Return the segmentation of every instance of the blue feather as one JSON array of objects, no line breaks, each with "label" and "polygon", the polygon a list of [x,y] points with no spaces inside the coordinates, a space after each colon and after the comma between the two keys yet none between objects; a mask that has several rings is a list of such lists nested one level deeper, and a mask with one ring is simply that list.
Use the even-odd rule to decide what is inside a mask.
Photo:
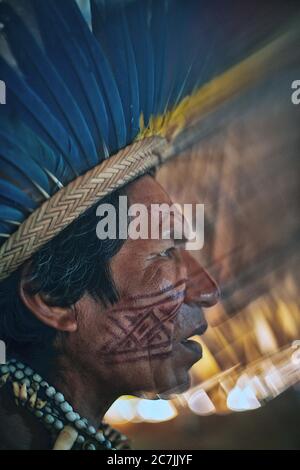
[{"label": "blue feather", "polygon": [[17,109],[19,117],[35,132],[57,152],[63,154],[76,174],[80,174],[87,170],[87,165],[81,157],[78,148],[74,142],[71,135],[67,133],[58,120],[51,113],[42,100],[6,62],[0,56],[0,70],[1,76],[7,85],[7,98],[6,111],[15,114]]},{"label": "blue feather", "polygon": [[38,163],[27,155],[26,151],[14,141],[11,141],[7,135],[3,134],[3,130],[0,130],[0,141],[1,155],[0,153],[1,170],[5,175],[9,176],[20,183],[22,181],[24,189],[28,190],[30,185],[37,189],[44,195],[50,195],[50,188],[49,179],[45,172],[41,169],[40,162]]},{"label": "blue feather", "polygon": [[[154,57],[150,26],[148,21],[150,13],[149,9],[149,5],[144,2],[137,2],[127,6],[126,14],[130,36],[136,59],[136,63],[139,91],[139,114],[143,113],[145,125],[147,125],[150,117],[153,111],[154,93]],[[139,33],[143,30],[143,34]]]},{"label": "blue feather", "polygon": [[77,176],[73,169],[70,166],[69,161],[64,159],[60,154],[55,152],[40,139],[32,135],[32,132],[27,128],[23,127],[22,131],[23,137],[23,148],[25,148],[27,152],[36,163],[40,165],[41,171],[44,169],[49,176],[49,173],[55,176],[61,183],[61,185],[65,185]]},{"label": "blue feather", "polygon": [[104,51],[111,65],[118,87],[122,102],[127,128],[127,143],[133,140],[139,130],[139,117],[140,113],[139,100],[139,88],[136,63],[135,55],[128,29],[128,25],[125,11],[122,5],[118,5],[115,9],[110,4],[109,13],[106,17],[106,6],[93,0],[91,4],[92,10],[92,21],[93,31]]},{"label": "blue feather", "polygon": [[11,233],[13,233],[14,229],[15,231],[17,227],[5,222],[0,222],[0,244],[8,238]]},{"label": "blue feather", "polygon": [[81,13],[76,3],[72,0],[64,0],[63,2],[55,0],[54,1],[66,19],[69,18],[69,23],[74,25],[73,33],[85,56],[89,62],[91,67],[94,72],[99,87],[101,91],[108,115],[108,123],[109,137],[108,142],[109,152],[113,153],[126,145],[127,139],[126,127],[122,103],[117,85],[110,65],[100,45],[94,37],[85,21],[83,21]]},{"label": "blue feather", "polygon": [[164,0],[163,2],[152,2],[151,7],[151,21],[149,25],[151,32],[153,47],[153,51],[155,59],[154,72],[154,97],[152,109],[152,115],[160,114],[163,110],[160,105],[161,99],[162,85],[165,74],[165,70],[168,65],[168,55],[169,51],[166,46],[167,45],[168,27],[167,17],[168,9],[168,2]]},{"label": "blue feather", "polygon": [[13,207],[20,208],[26,208],[27,211],[32,211],[37,207],[38,203],[30,198],[25,192],[21,190],[13,184],[7,181],[2,179],[0,182],[0,202],[6,205],[5,203]]},{"label": "blue feather", "polygon": [[[1,128],[0,131],[0,138],[8,140],[13,147],[15,152],[21,152],[24,156],[25,161],[23,167],[28,174],[31,178],[31,162],[37,165],[41,173],[44,173],[44,168],[49,173],[55,175],[58,180],[64,185],[76,177],[77,174],[73,171],[68,160],[64,160],[60,153],[54,151],[34,133],[19,120],[18,119],[9,117],[6,112],[1,111],[0,107]],[[41,181],[38,183],[47,191],[47,187],[42,186]],[[2,146],[0,143],[0,147],[2,150]]]},{"label": "blue feather", "polygon": [[19,67],[23,73],[25,79],[38,95],[43,97],[43,101],[51,112],[76,138],[78,146],[85,157],[89,165],[95,165],[98,161],[96,149],[83,115],[78,106],[71,96],[68,89],[60,78],[56,70],[39,47],[20,19],[7,4],[0,3],[0,20],[4,25],[3,32],[13,52]]},{"label": "blue feather", "polygon": [[0,204],[0,219],[2,222],[6,222],[10,221],[15,222],[15,225],[18,224],[22,223],[24,218],[24,213],[16,208],[15,207],[11,207],[7,205]]},{"label": "blue feather", "polygon": [[74,36],[73,29],[73,25],[67,24],[60,11],[53,2],[43,3],[34,1],[36,11],[45,50],[55,68],[63,79],[65,84],[80,108],[90,130],[97,150],[98,158],[103,154],[103,147],[105,147],[108,140],[108,121],[107,112],[100,89],[98,85],[92,68],[87,57],[86,58],[79,43]]}]

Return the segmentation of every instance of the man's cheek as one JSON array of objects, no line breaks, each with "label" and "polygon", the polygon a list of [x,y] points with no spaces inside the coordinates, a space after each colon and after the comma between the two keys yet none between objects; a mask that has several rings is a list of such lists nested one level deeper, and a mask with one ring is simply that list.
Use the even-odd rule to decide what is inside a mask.
[{"label": "man's cheek", "polygon": [[110,318],[109,326],[110,334],[106,342],[100,351],[102,359],[106,362],[115,363],[126,362],[128,363],[148,359],[149,355],[153,355],[161,357],[171,352],[174,327],[174,316],[173,311],[169,312],[163,311],[157,308],[145,311],[123,313],[122,316]]},{"label": "man's cheek", "polygon": [[123,363],[128,363],[147,360],[151,357],[162,358],[167,357],[172,351],[172,343],[177,314],[178,310],[182,303],[183,299],[183,289],[177,290],[174,296],[174,288],[172,293],[163,298],[157,299],[149,305],[149,297],[140,298],[138,303],[148,302],[148,305],[142,307],[135,302],[129,303],[125,305],[113,308],[108,314],[106,324],[106,339],[99,352],[100,360],[110,364]]}]

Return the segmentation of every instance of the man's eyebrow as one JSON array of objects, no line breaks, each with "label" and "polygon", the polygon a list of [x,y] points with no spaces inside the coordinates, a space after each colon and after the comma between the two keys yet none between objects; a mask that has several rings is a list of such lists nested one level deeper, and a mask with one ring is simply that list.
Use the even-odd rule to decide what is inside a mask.
[{"label": "man's eyebrow", "polygon": [[175,245],[181,245],[185,244],[188,240],[185,235],[184,230],[183,228],[182,230],[182,234],[181,238],[175,237],[175,233],[173,223],[171,226],[168,230],[164,232],[167,236],[168,234],[168,238],[162,238],[163,233],[162,232],[162,222],[160,219],[159,226],[160,232],[159,230],[160,238],[158,238],[162,241],[172,240],[173,241]]}]

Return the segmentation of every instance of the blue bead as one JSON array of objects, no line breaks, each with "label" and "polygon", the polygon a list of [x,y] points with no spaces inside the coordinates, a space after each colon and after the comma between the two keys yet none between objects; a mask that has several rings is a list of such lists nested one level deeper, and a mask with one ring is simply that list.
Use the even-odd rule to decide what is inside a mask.
[{"label": "blue bead", "polygon": [[1,374],[5,374],[9,373],[9,367],[5,366],[7,365],[4,365],[0,366],[0,368]]},{"label": "blue bead", "polygon": [[94,444],[90,444],[87,446],[87,450],[96,450],[96,448]]},{"label": "blue bead", "polygon": [[75,424],[76,428],[80,430],[84,429],[86,428],[86,424],[80,419],[76,421]]},{"label": "blue bead", "polygon": [[54,387],[49,387],[45,392],[47,397],[52,398],[56,393],[56,391]]},{"label": "blue bead", "polygon": [[98,431],[95,436],[95,438],[98,442],[102,443],[106,441],[104,440],[106,440],[104,435],[102,431]]},{"label": "blue bead", "polygon": [[[73,411],[72,407],[69,403],[65,402],[62,402],[60,406],[61,410],[65,413],[71,412]],[[75,418],[76,420],[76,415]],[[75,416],[75,413],[74,414]]]},{"label": "blue bead", "polygon": [[25,375],[29,376],[32,375],[33,371],[30,367],[26,367],[24,371]]},{"label": "blue bead", "polygon": [[96,429],[92,426],[89,426],[87,430],[87,433],[91,435],[95,434],[96,433]]},{"label": "blue bead", "polygon": [[59,392],[58,391],[55,395],[55,397],[54,397],[56,402],[59,403],[61,403],[65,401],[65,399],[63,395],[64,394],[62,394]]},{"label": "blue bead", "polygon": [[49,414],[47,414],[44,419],[45,421],[45,423],[49,424],[53,424],[53,423],[55,420],[53,416]]},{"label": "blue bead", "polygon": [[85,440],[84,436],[80,435],[79,435],[76,440],[77,443],[82,444],[86,441]]},{"label": "blue bead", "polygon": [[19,369],[24,369],[25,367],[23,363],[19,362],[17,362],[16,367]]},{"label": "blue bead", "polygon": [[16,367],[12,365],[9,365],[9,369],[11,373],[14,373],[16,371]]},{"label": "blue bead", "polygon": [[66,414],[66,418],[71,422],[74,422],[76,420],[76,416],[74,412],[72,411],[71,411]]},{"label": "blue bead", "polygon": [[26,384],[27,387],[30,387],[30,380],[26,378],[23,378],[22,380],[22,384]]},{"label": "blue bead", "polygon": [[34,374],[33,376],[33,380],[36,382],[41,382],[42,380],[41,376],[38,374]]},{"label": "blue bead", "polygon": [[62,430],[64,426],[63,427],[63,422],[60,420],[56,420],[54,424],[55,429],[60,430]]},{"label": "blue bead", "polygon": [[25,377],[24,376],[24,375],[22,371],[18,370],[19,371],[16,371],[14,375],[16,379],[20,380]]}]

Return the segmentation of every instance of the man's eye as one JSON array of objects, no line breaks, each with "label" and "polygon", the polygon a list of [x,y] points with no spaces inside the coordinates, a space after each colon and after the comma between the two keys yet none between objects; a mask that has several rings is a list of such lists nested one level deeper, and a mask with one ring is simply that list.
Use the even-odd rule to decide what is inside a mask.
[{"label": "man's eye", "polygon": [[159,257],[164,257],[171,258],[173,255],[174,251],[174,247],[172,247],[166,250],[162,251],[159,253],[158,254]]},{"label": "man's eye", "polygon": [[151,254],[148,258],[148,260],[154,260],[158,258],[168,258],[170,259],[174,257],[175,251],[175,247],[171,247],[167,249],[160,252]]}]

